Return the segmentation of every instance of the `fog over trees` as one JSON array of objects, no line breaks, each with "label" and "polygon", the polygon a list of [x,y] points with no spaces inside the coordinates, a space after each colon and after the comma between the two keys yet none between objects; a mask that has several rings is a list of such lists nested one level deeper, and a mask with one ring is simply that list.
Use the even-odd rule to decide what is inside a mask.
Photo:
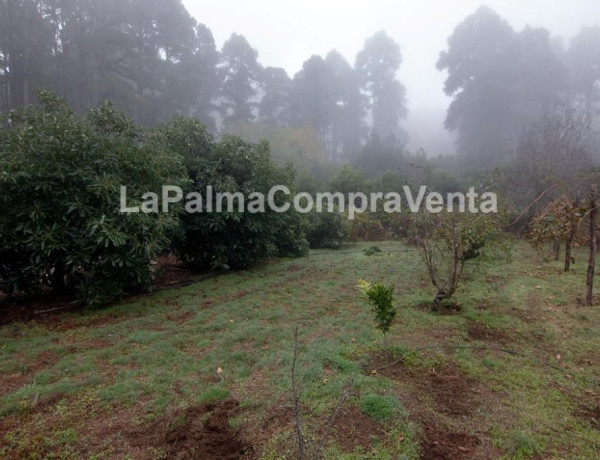
[{"label": "fog over trees", "polygon": [[482,7],[459,24],[448,41],[448,49],[440,54],[437,69],[449,71],[444,89],[446,94],[453,97],[445,122],[446,127],[458,134],[458,152],[476,166],[484,168],[495,166],[506,156],[515,153],[524,130],[540,122],[541,117],[549,117],[549,106],[568,104],[571,108],[584,112],[587,117],[595,118],[598,108],[598,74],[592,75],[599,65],[598,54],[600,47],[600,28],[582,29],[566,49],[552,41],[550,33],[543,29],[528,26],[518,33],[496,13],[487,7]]},{"label": "fog over trees", "polygon": [[[64,97],[80,114],[107,99],[143,126],[153,126],[175,115],[196,117],[214,133],[232,132],[256,138],[260,132],[270,140],[282,129],[316,138],[323,155],[334,163],[358,164],[365,151],[377,144],[402,156],[412,131],[416,140],[427,137],[436,118],[426,112],[415,113],[417,121],[406,125],[410,95],[398,77],[402,64],[402,43],[397,43],[383,30],[367,38],[352,63],[334,49],[323,56],[307,56],[300,71],[291,76],[282,68],[261,66],[259,51],[235,30],[219,50],[209,27],[192,18],[180,0],[133,0],[126,3],[112,0],[0,0],[0,111],[4,112],[34,103],[33,91],[46,88]],[[448,72],[443,91],[453,98],[445,118],[445,127],[456,140],[456,158],[450,161],[453,170],[483,170],[519,160],[544,124],[576,119],[582,123],[591,134],[577,144],[591,155],[592,133],[597,126],[600,91],[600,26],[585,27],[575,36],[563,41],[547,30],[531,25],[517,31],[493,9],[482,6],[458,24],[438,57],[437,70]],[[446,137],[436,142],[442,152]]]}]

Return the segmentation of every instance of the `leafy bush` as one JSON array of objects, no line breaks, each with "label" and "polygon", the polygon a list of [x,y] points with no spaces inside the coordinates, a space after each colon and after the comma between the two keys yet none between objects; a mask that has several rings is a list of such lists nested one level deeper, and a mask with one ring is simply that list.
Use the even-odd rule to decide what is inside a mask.
[{"label": "leafy bush", "polygon": [[[174,240],[174,248],[182,259],[202,269],[244,269],[268,257],[289,255],[296,256],[306,254],[308,245],[303,232],[303,217],[292,209],[284,213],[276,213],[265,206],[265,212],[238,212],[237,201],[232,212],[206,212],[206,202],[202,212],[186,213],[182,216],[182,230]],[[265,142],[251,144],[230,135],[217,143],[198,120],[177,117],[158,128],[153,135],[156,140],[165,144],[167,148],[182,156],[193,182],[186,192],[196,191],[206,200],[209,185],[213,190],[212,210],[216,209],[216,194],[227,192],[234,193],[239,192],[248,200],[253,192],[261,192],[265,197],[274,185],[284,185],[293,190],[294,170],[290,167],[279,167],[271,160],[269,145]],[[285,199],[282,194],[276,194],[277,205],[283,205]]]},{"label": "leafy bush", "polygon": [[393,301],[394,285],[386,286],[381,283],[371,283],[364,280],[359,280],[359,289],[363,295],[371,305],[376,324],[376,328],[380,330],[384,336],[384,348],[387,350],[386,336],[397,313],[396,309],[393,305]]},{"label": "leafy bush", "polygon": [[378,214],[374,213],[364,213],[360,214],[356,214],[354,219],[349,221],[348,226],[349,237],[350,241],[384,241],[390,239],[391,237],[390,233],[384,228]]},{"label": "leafy bush", "polygon": [[55,289],[77,289],[82,299],[93,306],[103,304],[118,296],[126,289],[148,289],[152,282],[151,259],[169,243],[169,233],[176,225],[178,219],[168,214],[120,214],[120,185],[128,186],[128,195],[139,196],[142,191],[158,190],[162,184],[180,184],[185,181],[185,171],[179,159],[165,151],[145,143],[132,123],[106,103],[83,117],[75,115],[63,101],[48,92],[39,92],[40,109],[30,108],[20,113],[12,112],[2,120],[7,128],[0,131],[0,290],[10,293],[35,291],[45,285]]},{"label": "leafy bush", "polygon": [[315,249],[326,248],[336,249],[347,240],[348,236],[346,217],[342,214],[333,212],[312,212],[307,215],[306,236],[311,248]]},{"label": "leafy bush", "polygon": [[373,245],[375,246],[372,246],[367,249],[363,250],[363,251],[366,256],[371,256],[376,254],[380,254],[382,252],[379,246]]}]

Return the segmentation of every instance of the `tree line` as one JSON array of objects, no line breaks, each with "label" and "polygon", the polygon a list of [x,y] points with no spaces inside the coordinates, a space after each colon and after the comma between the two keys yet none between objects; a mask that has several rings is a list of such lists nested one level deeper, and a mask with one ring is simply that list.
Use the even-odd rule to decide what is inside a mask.
[{"label": "tree line", "polygon": [[[146,213],[120,213],[120,189],[125,184],[132,203],[141,203],[148,191],[158,191],[166,184],[182,187],[183,191],[204,194],[209,185],[217,192],[236,193],[260,192],[266,195],[272,187],[284,185],[294,191],[294,167],[278,165],[272,161],[268,142],[248,143],[237,137],[227,135],[217,141],[197,119],[177,116],[151,129],[143,129],[107,102],[79,116],[64,100],[49,92],[38,92],[38,105],[0,117],[0,123],[9,123],[10,129],[0,129],[0,291],[10,294],[35,292],[45,289],[73,293],[89,305],[103,305],[125,293],[150,289],[154,275],[152,260],[164,252],[174,253],[183,261],[202,270],[243,269],[271,257],[304,255],[312,247],[335,246],[346,239],[345,219],[338,213],[305,215],[292,210],[281,214],[270,209],[258,213],[244,212],[186,213],[181,206],[172,206],[168,212]],[[276,196],[278,207],[285,202],[285,196]]]},{"label": "tree line", "polygon": [[135,0],[126,2],[111,0],[1,0],[0,8],[0,112],[26,106],[31,102],[34,89],[49,89],[63,97],[80,113],[97,105],[100,101],[109,100],[140,124],[152,127],[174,114],[196,117],[212,130],[233,124],[260,121],[279,126],[308,126],[316,132],[330,158],[339,159],[354,153],[371,131],[401,144],[406,143],[406,134],[400,126],[401,119],[406,116],[405,88],[395,77],[402,60],[400,47],[383,31],[368,39],[352,65],[334,49],[324,58],[315,55],[309,58],[298,73],[291,78],[283,68],[263,67],[258,60],[258,53],[243,36],[234,32],[218,51],[210,28],[192,18],[179,0]]},{"label": "tree line", "polygon": [[[142,126],[154,126],[175,114],[199,118],[211,131],[240,129],[242,124],[261,122],[270,126],[311,129],[329,159],[343,162],[349,160],[373,135],[390,144],[405,147],[408,137],[400,122],[407,116],[406,89],[396,76],[403,59],[400,46],[382,30],[366,40],[352,64],[334,49],[324,57],[313,55],[304,62],[302,69],[291,78],[283,68],[261,66],[256,51],[243,36],[235,33],[218,50],[210,28],[191,17],[180,0],[0,0],[0,112],[29,105],[35,89],[49,89],[66,99],[80,114],[107,99]],[[597,124],[600,78],[600,27],[584,27],[567,45],[544,29],[528,26],[517,32],[492,9],[483,6],[457,25],[437,63],[437,69],[449,73],[443,89],[453,99],[446,116],[446,128],[456,133],[458,157],[469,168],[486,169],[512,158],[526,129],[559,104],[575,108]]]},{"label": "tree line", "polygon": [[[566,46],[561,38],[551,36],[549,30],[528,26],[517,33],[508,22],[488,7],[482,6],[458,25],[448,40],[448,48],[440,54],[436,67],[449,73],[444,86],[445,93],[453,98],[448,110],[445,122],[446,128],[457,133],[457,152],[474,168],[490,168],[511,160],[522,151],[531,149],[527,138],[544,124],[561,124],[561,130],[568,128],[568,137],[574,131],[581,131],[595,124],[597,129],[600,97],[600,26],[584,27]],[[553,148],[560,148],[560,141]]]}]

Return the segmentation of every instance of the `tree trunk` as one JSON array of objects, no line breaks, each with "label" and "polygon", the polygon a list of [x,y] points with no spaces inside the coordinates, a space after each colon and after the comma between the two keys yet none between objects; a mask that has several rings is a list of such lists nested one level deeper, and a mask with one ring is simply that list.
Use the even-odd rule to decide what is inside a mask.
[{"label": "tree trunk", "polygon": [[564,272],[569,272],[570,268],[571,257],[572,237],[571,233],[566,237],[565,244],[565,253],[564,268]]},{"label": "tree trunk", "polygon": [[560,257],[560,246],[561,244],[560,239],[556,238],[553,241],[552,251],[554,258],[555,261],[558,261]]},{"label": "tree trunk", "polygon": [[595,270],[596,244],[596,217],[597,213],[596,192],[596,187],[592,185],[592,189],[590,193],[590,202],[589,225],[589,249],[590,247],[586,284],[586,294],[585,305],[592,306],[593,285]]},{"label": "tree trunk", "polygon": [[450,296],[447,292],[443,290],[439,290],[434,298],[431,308],[432,311],[438,311],[441,303],[444,299],[450,298]]},{"label": "tree trunk", "polygon": [[576,198],[573,202],[570,209],[568,214],[569,218],[569,228],[568,232],[566,236],[565,247],[565,253],[564,272],[568,272],[570,269],[570,265],[572,261],[571,251],[573,242],[577,231],[577,224],[575,214],[576,210],[579,205],[579,198]]}]

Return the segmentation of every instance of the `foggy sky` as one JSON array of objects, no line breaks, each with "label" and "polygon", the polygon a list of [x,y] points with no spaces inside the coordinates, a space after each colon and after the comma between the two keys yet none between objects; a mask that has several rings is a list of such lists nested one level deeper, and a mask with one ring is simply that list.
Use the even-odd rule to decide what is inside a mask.
[{"label": "foggy sky", "polygon": [[[403,57],[399,78],[407,88],[409,116],[405,126],[411,135],[410,147],[414,149],[422,146],[434,154],[443,153],[428,140],[429,133],[442,131],[441,123],[450,99],[443,94],[444,73],[436,70],[435,65],[441,50],[446,49],[446,41],[457,24],[483,4],[492,8],[518,31],[527,25],[546,28],[554,35],[561,35],[567,43],[583,25],[589,26],[600,23],[600,0],[449,0],[377,0],[363,1],[315,0],[290,1],[272,0],[183,0],[184,4],[197,21],[206,24],[213,32],[218,48],[234,32],[244,35],[252,46],[258,50],[260,63],[265,66],[284,67],[291,77],[300,70],[304,61],[314,54],[324,56],[332,49],[338,49],[352,65],[356,54],[362,47],[366,38],[383,29],[401,45]],[[426,127],[422,133],[416,131],[426,119],[431,119],[433,125]]]}]

